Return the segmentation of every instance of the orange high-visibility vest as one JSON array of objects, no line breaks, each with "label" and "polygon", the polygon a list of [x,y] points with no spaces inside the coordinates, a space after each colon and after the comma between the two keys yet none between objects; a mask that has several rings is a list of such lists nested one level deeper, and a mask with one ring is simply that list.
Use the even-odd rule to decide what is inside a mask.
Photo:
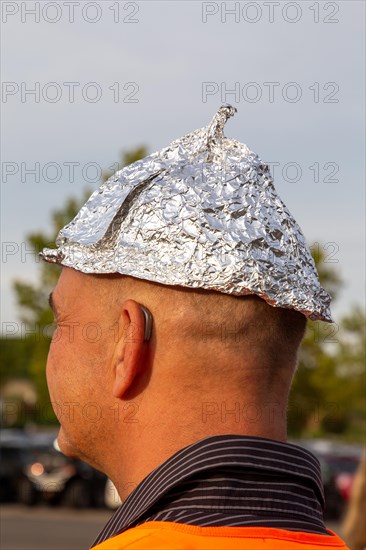
[{"label": "orange high-visibility vest", "polygon": [[130,529],[103,542],[93,547],[93,550],[120,550],[124,549],[133,550],[175,550],[179,549],[224,550],[240,549],[247,550],[319,550],[338,549],[349,550],[345,544],[336,534],[329,530],[333,536],[297,532],[274,528],[262,527],[202,527],[169,522],[150,521]]}]

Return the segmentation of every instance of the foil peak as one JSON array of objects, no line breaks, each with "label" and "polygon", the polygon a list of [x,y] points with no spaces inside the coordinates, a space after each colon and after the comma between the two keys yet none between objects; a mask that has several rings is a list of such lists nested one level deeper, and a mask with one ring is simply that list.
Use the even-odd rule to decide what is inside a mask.
[{"label": "foil peak", "polygon": [[217,111],[208,127],[208,145],[212,139],[213,140],[221,139],[224,137],[223,130],[226,123],[229,118],[233,116],[237,112],[236,108],[228,104],[229,105],[222,105]]}]

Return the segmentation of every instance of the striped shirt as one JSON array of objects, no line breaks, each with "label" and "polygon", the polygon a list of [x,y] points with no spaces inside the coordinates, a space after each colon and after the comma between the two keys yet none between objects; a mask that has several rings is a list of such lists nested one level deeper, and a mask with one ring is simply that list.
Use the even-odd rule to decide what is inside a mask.
[{"label": "striped shirt", "polygon": [[330,535],[323,524],[324,495],[319,462],[311,452],[295,445],[259,437],[235,435],[209,436],[180,450],[148,475],[132,492],[108,522],[95,541],[94,546],[131,528],[148,521],[165,521],[202,526],[263,526],[312,533]]}]

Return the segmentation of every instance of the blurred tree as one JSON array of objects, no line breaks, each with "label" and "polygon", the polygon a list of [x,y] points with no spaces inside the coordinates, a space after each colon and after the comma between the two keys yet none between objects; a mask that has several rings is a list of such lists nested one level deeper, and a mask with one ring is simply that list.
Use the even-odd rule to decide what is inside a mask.
[{"label": "blurred tree", "polygon": [[341,425],[345,426],[349,438],[357,438],[364,441],[365,437],[366,397],[366,374],[365,370],[366,320],[364,311],[359,307],[354,307],[348,315],[341,321],[341,336],[336,355],[336,373],[338,383],[329,381],[331,391],[338,406],[333,419],[327,417],[323,419],[322,431],[330,431],[329,421],[333,427],[337,427],[336,421],[340,419]]},{"label": "blurred tree", "polygon": [[[13,286],[21,313],[21,320],[27,328],[27,335],[25,339],[28,343],[27,352],[27,368],[28,372],[35,383],[39,398],[38,415],[40,421],[55,421],[55,417],[50,411],[49,398],[45,374],[45,367],[48,350],[53,330],[53,315],[48,304],[48,297],[56,283],[60,272],[56,266],[39,260],[38,254],[45,247],[54,248],[56,237],[60,229],[72,220],[90,195],[91,191],[84,191],[82,199],[69,198],[64,207],[52,213],[52,230],[48,233],[31,233],[26,237],[27,242],[34,251],[36,261],[39,262],[39,281],[36,285],[18,280],[14,282]],[[121,156],[121,163],[117,166],[121,168],[147,155],[147,150],[143,145],[135,149],[123,152]],[[115,172],[102,174],[104,181]],[[16,348],[21,355],[25,345],[24,344]],[[24,355],[18,363],[24,366]]]},{"label": "blurred tree", "polygon": [[[299,365],[291,387],[288,415],[288,425],[289,435],[293,437],[306,436],[332,436],[341,435],[360,440],[365,427],[364,421],[366,412],[365,389],[364,353],[365,347],[365,314],[355,306],[349,315],[338,323],[330,324],[319,321],[308,321],[306,333],[299,355]],[[334,300],[338,294],[342,284],[336,269],[331,264],[335,263],[333,255],[329,256],[324,246],[314,243],[311,248],[322,286],[330,293]],[[331,258],[331,262],[326,261]]]}]

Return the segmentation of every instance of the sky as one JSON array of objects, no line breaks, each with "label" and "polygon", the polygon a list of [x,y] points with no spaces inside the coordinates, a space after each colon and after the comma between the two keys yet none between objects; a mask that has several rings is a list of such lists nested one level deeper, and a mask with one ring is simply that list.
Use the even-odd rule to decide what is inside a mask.
[{"label": "sky", "polygon": [[33,254],[27,254],[26,234],[50,230],[51,212],[63,205],[68,197],[82,198],[84,189],[98,188],[101,171],[116,166],[122,152],[143,144],[152,152],[168,145],[172,140],[207,125],[221,103],[231,103],[239,111],[225,126],[226,135],[245,143],[270,165],[277,191],[301,227],[309,244],[315,242],[322,248],[328,263],[337,270],[344,282],[343,290],[331,309],[336,322],[356,304],[364,305],[365,195],[364,191],[365,5],[363,1],[311,2],[290,2],[110,1],[2,2],[2,69],[1,224],[2,246],[1,279],[1,329],[20,319],[12,286],[14,279],[32,282],[37,280],[39,264]]}]

